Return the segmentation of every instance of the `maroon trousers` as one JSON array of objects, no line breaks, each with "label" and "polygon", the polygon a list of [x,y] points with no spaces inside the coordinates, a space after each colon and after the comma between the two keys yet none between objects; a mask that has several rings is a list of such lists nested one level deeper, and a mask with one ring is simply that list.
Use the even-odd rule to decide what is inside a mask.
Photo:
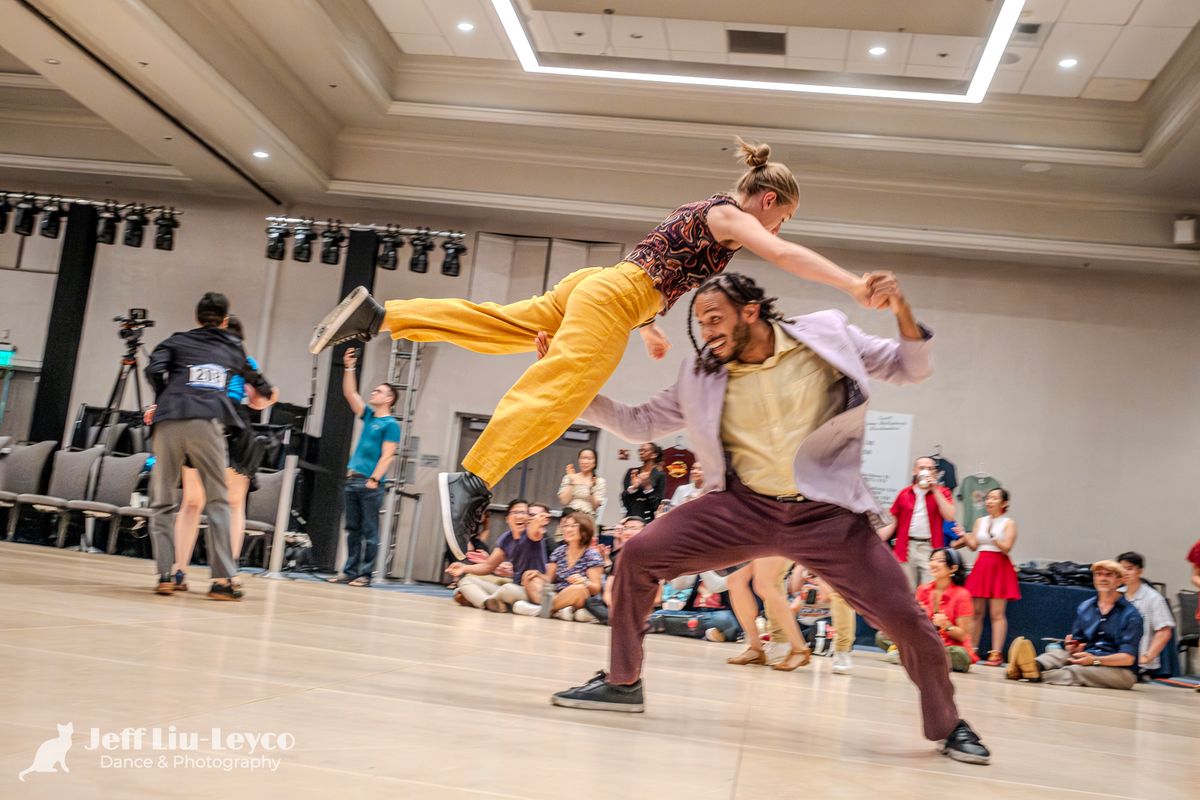
[{"label": "maroon trousers", "polygon": [[920,692],[925,737],[935,741],[946,738],[959,722],[943,644],[931,623],[919,607],[898,562],[864,516],[830,504],[813,502],[785,503],[753,493],[730,474],[726,491],[706,494],[657,519],[624,545],[615,573],[611,613],[611,662],[608,680],[619,685],[633,683],[640,675],[643,656],[643,639],[660,580],[720,568],[765,556],[780,555],[798,561],[819,574],[877,629],[886,630],[903,654],[903,665]]}]

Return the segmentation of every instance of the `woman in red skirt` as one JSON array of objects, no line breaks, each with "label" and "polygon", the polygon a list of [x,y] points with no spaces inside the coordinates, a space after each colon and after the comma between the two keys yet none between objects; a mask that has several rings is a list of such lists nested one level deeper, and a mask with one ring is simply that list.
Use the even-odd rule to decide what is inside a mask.
[{"label": "woman in red skirt", "polygon": [[974,600],[975,629],[972,640],[980,641],[985,608],[991,621],[992,646],[983,665],[1000,667],[1003,663],[1002,653],[1007,633],[1006,605],[1008,601],[1021,599],[1017,575],[1009,555],[1018,535],[1017,524],[1007,516],[1010,496],[1006,489],[992,489],[986,496],[985,504],[988,515],[977,520],[973,529],[953,544],[957,547],[965,545],[979,554],[965,584]]}]

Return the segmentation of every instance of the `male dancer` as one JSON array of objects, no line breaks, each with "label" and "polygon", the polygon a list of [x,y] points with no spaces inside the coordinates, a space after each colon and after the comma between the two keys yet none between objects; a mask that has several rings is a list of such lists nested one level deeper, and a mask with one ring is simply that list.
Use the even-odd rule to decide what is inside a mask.
[{"label": "male dancer", "polygon": [[988,764],[990,753],[956,710],[941,640],[914,600],[900,566],[869,523],[866,512],[878,510],[860,475],[864,423],[871,377],[895,383],[922,381],[931,374],[930,332],[918,324],[893,275],[875,273],[874,296],[884,298],[899,322],[900,341],[871,337],[849,323],[841,312],[831,311],[784,319],[750,278],[728,272],[705,281],[692,301],[705,347],[683,363],[677,383],[640,406],[628,406],[598,395],[584,417],[629,441],[647,441],[686,429],[699,462],[728,467],[705,469],[705,494],[655,521],[626,545],[615,578],[610,671],[552,697],[555,706],[639,712],[644,709],[641,679],[642,642],[658,581],[775,554],[798,560],[819,574],[878,628],[889,630],[904,653],[904,666],[920,691],[925,736],[941,743],[941,752],[962,762]]}]

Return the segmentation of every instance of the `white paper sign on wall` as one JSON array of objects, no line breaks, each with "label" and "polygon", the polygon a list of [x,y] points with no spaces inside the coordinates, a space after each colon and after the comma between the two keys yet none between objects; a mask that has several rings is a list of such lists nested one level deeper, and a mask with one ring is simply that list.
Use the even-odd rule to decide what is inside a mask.
[{"label": "white paper sign on wall", "polygon": [[885,510],[889,508],[899,491],[910,484],[912,475],[910,453],[913,415],[873,411],[868,411],[865,425],[862,470],[866,484],[880,506]]}]

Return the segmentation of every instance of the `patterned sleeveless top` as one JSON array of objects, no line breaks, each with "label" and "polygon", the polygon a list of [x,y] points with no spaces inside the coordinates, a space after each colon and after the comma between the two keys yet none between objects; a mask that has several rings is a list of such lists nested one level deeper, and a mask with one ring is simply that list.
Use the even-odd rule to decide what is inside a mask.
[{"label": "patterned sleeveless top", "polygon": [[716,194],[704,200],[686,204],[678,208],[644,238],[623,260],[642,266],[665,298],[667,311],[681,297],[710,277],[723,271],[736,251],[725,247],[715,240],[706,220],[709,209],[718,205],[731,204],[738,207],[734,198],[726,194]]}]

